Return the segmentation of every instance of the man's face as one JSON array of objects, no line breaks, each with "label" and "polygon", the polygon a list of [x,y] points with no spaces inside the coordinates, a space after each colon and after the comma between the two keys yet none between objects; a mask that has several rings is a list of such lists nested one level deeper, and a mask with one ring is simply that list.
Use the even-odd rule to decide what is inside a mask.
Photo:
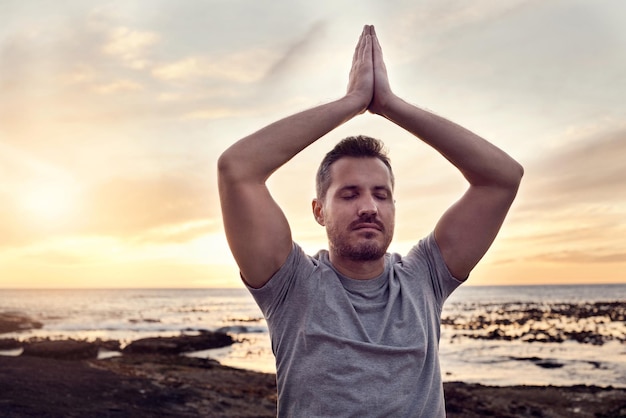
[{"label": "man's face", "polygon": [[392,191],[391,174],[383,162],[376,158],[362,158],[344,157],[333,163],[330,169],[331,183],[323,202],[314,199],[313,206],[314,214],[318,223],[326,227],[331,255],[355,261],[372,261],[380,258],[385,254],[393,236],[395,221],[395,207]]}]

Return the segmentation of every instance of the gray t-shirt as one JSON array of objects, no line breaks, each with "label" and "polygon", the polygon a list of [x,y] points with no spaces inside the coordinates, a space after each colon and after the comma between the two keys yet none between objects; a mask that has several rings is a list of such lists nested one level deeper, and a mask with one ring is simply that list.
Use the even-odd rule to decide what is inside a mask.
[{"label": "gray t-shirt", "polygon": [[327,251],[321,251],[314,257],[307,256],[296,243],[285,263],[266,285],[259,289],[249,288],[267,320],[277,367],[278,415],[282,417],[446,417],[438,352],[442,303],[461,284],[448,271],[432,233],[410,250],[406,257],[391,253],[385,256],[385,269],[382,275],[370,280],[354,280],[341,275],[331,266]]}]

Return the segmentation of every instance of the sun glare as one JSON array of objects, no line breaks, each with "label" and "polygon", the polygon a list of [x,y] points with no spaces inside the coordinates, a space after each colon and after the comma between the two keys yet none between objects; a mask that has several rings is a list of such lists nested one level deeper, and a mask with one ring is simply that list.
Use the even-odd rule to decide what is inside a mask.
[{"label": "sun glare", "polygon": [[67,218],[71,215],[74,205],[74,197],[71,188],[56,184],[38,184],[27,188],[22,194],[21,204],[25,211],[33,218],[49,222],[52,221],[59,221]]}]

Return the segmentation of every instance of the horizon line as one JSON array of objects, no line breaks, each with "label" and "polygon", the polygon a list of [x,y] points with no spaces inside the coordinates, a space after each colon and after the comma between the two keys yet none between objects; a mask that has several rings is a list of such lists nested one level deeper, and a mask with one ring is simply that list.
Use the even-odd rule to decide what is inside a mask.
[{"label": "horizon line", "polygon": [[[0,291],[5,290],[207,290],[218,289],[222,290],[229,289],[240,289],[247,290],[243,284],[239,286],[209,286],[201,287],[197,286],[181,287],[4,287],[0,286]],[[479,283],[475,284],[467,283],[463,283],[461,287],[536,287],[549,286],[553,287],[560,286],[597,286],[626,285],[626,282],[605,282],[597,283],[592,282],[588,283],[545,283],[539,284],[535,283],[523,284],[516,283],[510,284],[483,284]]]}]

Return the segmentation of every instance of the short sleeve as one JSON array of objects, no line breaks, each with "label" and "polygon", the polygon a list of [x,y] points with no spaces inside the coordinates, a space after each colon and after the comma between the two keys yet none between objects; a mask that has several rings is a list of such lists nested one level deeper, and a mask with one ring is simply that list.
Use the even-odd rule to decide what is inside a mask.
[{"label": "short sleeve", "polygon": [[293,291],[299,277],[308,277],[315,268],[315,260],[305,254],[301,247],[294,242],[290,253],[285,262],[281,267],[263,287],[256,289],[245,284],[263,313],[267,320],[274,314],[281,309],[288,297]]},{"label": "short sleeve", "polygon": [[432,290],[440,306],[454,290],[460,286],[462,282],[454,277],[450,272],[444,260],[440,249],[435,239],[433,231],[423,239],[409,251],[409,253],[403,260],[404,263],[413,265],[417,268],[424,268],[432,286]]}]

